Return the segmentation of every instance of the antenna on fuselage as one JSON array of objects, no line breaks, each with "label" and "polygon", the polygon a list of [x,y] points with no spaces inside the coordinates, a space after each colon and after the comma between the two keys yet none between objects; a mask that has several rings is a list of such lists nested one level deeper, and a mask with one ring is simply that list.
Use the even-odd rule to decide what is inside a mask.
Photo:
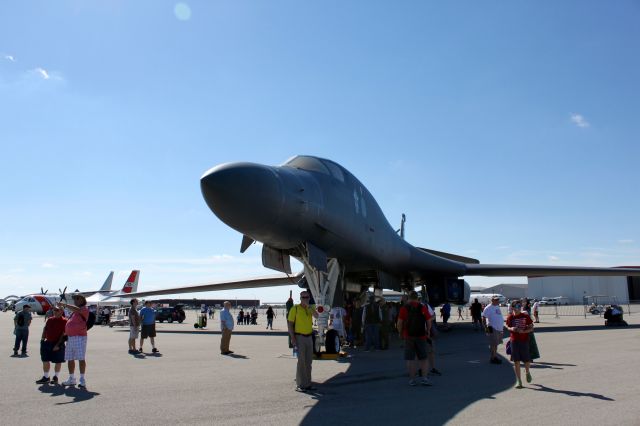
[{"label": "antenna on fuselage", "polygon": [[401,225],[400,229],[396,231],[396,232],[400,234],[400,236],[404,241],[405,237],[405,227],[406,217],[404,213],[402,215],[401,221]]}]

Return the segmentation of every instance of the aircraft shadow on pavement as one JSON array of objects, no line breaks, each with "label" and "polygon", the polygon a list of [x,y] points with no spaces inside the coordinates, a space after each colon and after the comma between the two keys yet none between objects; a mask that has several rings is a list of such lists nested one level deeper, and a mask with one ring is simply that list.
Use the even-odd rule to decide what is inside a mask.
[{"label": "aircraft shadow on pavement", "polygon": [[464,327],[455,327],[448,333],[436,339],[436,366],[443,376],[430,377],[433,386],[409,386],[407,373],[400,340],[392,340],[391,350],[367,352],[359,350],[350,350],[351,358],[346,360],[351,364],[346,372],[317,385],[318,390],[307,394],[317,401],[300,424],[306,425],[327,424],[396,424],[401,418],[403,423],[418,424],[444,424],[470,405],[482,399],[493,399],[495,395],[513,387],[515,379],[511,364],[504,357],[501,365],[490,364],[487,344],[485,335]]},{"label": "aircraft shadow on pavement", "polygon": [[90,391],[85,389],[81,389],[74,386],[67,387],[59,385],[41,385],[38,389],[43,393],[49,393],[51,397],[65,396],[74,398],[70,401],[59,402],[55,405],[63,405],[86,401],[100,395],[100,393]]},{"label": "aircraft shadow on pavement", "polygon": [[531,388],[532,390],[539,391],[564,394],[569,396],[582,397],[589,397],[606,401],[616,401],[613,399],[599,394],[593,393],[588,393],[566,390],[560,390],[537,384],[533,384],[536,388]]}]

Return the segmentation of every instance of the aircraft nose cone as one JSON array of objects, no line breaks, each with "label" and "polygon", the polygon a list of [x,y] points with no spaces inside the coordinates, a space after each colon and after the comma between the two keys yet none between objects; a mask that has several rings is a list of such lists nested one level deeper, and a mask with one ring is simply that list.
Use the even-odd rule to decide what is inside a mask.
[{"label": "aircraft nose cone", "polygon": [[265,225],[272,224],[278,221],[279,212],[282,202],[280,183],[276,173],[271,167],[250,163],[233,163],[217,166],[205,173],[201,179],[201,188],[204,199],[211,210],[225,223],[238,231],[255,238],[257,230],[264,229]]}]

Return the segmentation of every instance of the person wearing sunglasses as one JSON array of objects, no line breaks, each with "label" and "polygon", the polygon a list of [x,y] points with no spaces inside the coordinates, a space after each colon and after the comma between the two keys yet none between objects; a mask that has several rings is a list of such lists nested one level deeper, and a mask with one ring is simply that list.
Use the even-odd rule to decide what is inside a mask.
[{"label": "person wearing sunglasses", "polygon": [[510,332],[511,355],[511,359],[514,363],[514,370],[517,381],[516,388],[520,390],[523,386],[522,384],[520,363],[524,363],[527,383],[531,383],[532,377],[529,370],[530,368],[531,358],[529,348],[529,335],[533,330],[533,322],[528,314],[524,313],[522,309],[524,305],[519,301],[512,302],[513,313],[507,317],[506,323],[507,327]]}]

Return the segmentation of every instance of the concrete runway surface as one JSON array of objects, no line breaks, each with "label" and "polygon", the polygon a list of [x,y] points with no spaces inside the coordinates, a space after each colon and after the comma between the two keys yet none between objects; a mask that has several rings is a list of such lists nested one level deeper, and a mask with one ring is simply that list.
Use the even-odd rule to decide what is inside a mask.
[{"label": "concrete runway surface", "polygon": [[[402,423],[434,425],[491,425],[512,423],[601,425],[605,424],[640,425],[640,374],[635,363],[640,353],[640,314],[626,316],[630,328],[603,328],[600,317],[543,317],[536,334],[542,358],[532,367],[533,383],[520,390],[513,389],[515,381],[511,364],[490,365],[484,335],[473,330],[468,322],[454,321],[451,332],[440,334],[436,344],[437,366],[444,374],[433,378],[433,387],[409,387],[399,341],[393,341],[391,350],[366,353],[358,349],[349,350],[350,357],[342,361],[313,361],[313,379],[319,390],[306,394],[294,392],[295,362],[287,345],[285,321],[281,315],[276,318],[274,331],[264,329],[265,317],[259,319],[260,325],[237,325],[231,341],[232,357],[219,354],[219,323],[216,318],[205,331],[193,329],[194,313],[182,324],[157,324],[159,356],[151,356],[149,343],[145,343],[147,356],[132,356],[127,353],[128,328],[96,326],[89,331],[87,380],[88,390],[33,383],[42,375],[38,346],[44,319],[35,315],[30,331],[29,358],[13,358],[13,313],[0,313],[0,347],[6,352],[0,367],[3,383],[0,402],[2,424],[40,425],[45,423],[66,424],[142,424],[327,425],[366,424],[387,426]],[[68,378],[65,365],[61,380]],[[505,357],[503,344],[499,353]]]}]

